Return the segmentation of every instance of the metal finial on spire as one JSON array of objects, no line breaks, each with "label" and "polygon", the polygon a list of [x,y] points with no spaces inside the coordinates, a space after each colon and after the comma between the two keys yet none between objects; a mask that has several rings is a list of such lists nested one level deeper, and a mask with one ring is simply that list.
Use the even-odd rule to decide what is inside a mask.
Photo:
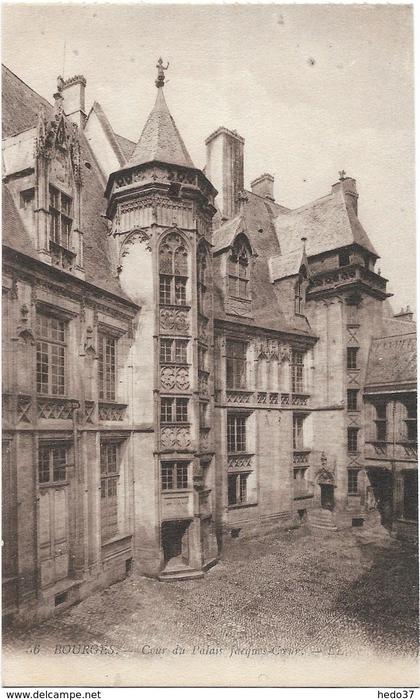
[{"label": "metal finial on spire", "polygon": [[306,252],[306,245],[307,237],[301,237],[301,241],[303,245],[303,251]]},{"label": "metal finial on spire", "polygon": [[156,67],[158,71],[157,79],[155,80],[155,84],[157,88],[163,87],[165,82],[165,71],[168,69],[169,65],[169,60],[167,63],[166,68],[163,64],[163,61],[161,57],[158,60]]},{"label": "metal finial on spire", "polygon": [[340,170],[339,173],[339,178],[340,180],[344,180],[346,176],[346,174],[345,170]]}]

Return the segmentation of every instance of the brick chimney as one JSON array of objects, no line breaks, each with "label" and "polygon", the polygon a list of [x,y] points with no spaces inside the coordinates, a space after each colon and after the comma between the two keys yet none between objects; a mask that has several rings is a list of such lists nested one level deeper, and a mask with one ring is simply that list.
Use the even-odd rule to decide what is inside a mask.
[{"label": "brick chimney", "polygon": [[357,202],[358,198],[357,188],[355,179],[347,176],[344,171],[340,171],[339,176],[339,181],[332,185],[332,193],[343,192],[345,197],[346,202],[351,206],[357,216],[358,208]]},{"label": "brick chimney", "polygon": [[257,195],[274,201],[273,189],[274,183],[274,177],[268,173],[264,173],[259,177],[255,179],[251,182],[251,189],[253,193]]},{"label": "brick chimney", "polygon": [[71,78],[62,81],[61,86],[61,90],[64,101],[64,112],[69,119],[77,124],[79,128],[83,128],[86,120],[85,105],[85,96],[86,80],[83,75],[76,75]]},{"label": "brick chimney", "polygon": [[205,171],[207,177],[218,191],[216,203],[223,217],[230,219],[240,210],[239,194],[244,190],[244,139],[235,131],[231,131],[224,127],[220,127],[208,137],[205,142],[207,149],[207,159]]},{"label": "brick chimney", "polygon": [[396,314],[394,314],[394,318],[396,318],[399,320],[411,322],[413,321],[413,312],[410,308],[410,306],[407,306],[405,310],[401,308],[400,312]]}]

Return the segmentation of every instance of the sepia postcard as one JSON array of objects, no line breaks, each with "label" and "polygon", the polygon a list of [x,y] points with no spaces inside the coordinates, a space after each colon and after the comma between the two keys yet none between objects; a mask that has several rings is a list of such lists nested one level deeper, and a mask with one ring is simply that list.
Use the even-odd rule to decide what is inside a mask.
[{"label": "sepia postcard", "polygon": [[3,683],[7,686],[88,686],[94,699],[97,687],[357,687],[418,685],[418,539],[413,7],[405,4],[86,4],[4,4],[2,33],[3,397],[2,516]]}]

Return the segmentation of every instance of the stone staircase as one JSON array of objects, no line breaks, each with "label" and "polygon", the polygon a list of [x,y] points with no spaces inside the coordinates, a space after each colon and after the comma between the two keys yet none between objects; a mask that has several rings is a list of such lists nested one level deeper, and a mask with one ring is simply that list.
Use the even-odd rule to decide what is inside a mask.
[{"label": "stone staircase", "polygon": [[307,521],[310,528],[317,529],[332,531],[336,531],[338,529],[335,520],[334,515],[331,511],[324,509],[319,508],[308,511],[308,519]]}]

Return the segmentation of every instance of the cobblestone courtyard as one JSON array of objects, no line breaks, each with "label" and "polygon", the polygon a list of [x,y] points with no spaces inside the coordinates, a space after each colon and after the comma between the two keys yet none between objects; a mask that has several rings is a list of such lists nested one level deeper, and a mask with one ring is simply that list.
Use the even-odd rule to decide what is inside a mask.
[{"label": "cobblestone courtyard", "polygon": [[383,528],[378,527],[334,533],[312,533],[305,529],[275,532],[252,540],[238,539],[228,541],[221,562],[201,580],[169,583],[133,576],[93,596],[69,610],[27,631],[4,631],[5,651],[30,652],[33,645],[39,645],[40,655],[53,653],[56,645],[104,644],[122,657],[149,654],[149,650],[182,647],[188,652],[221,648],[225,653],[235,649],[274,650],[279,654],[312,655],[390,655],[415,656],[418,644],[417,621],[417,556],[414,547],[391,539]]}]

